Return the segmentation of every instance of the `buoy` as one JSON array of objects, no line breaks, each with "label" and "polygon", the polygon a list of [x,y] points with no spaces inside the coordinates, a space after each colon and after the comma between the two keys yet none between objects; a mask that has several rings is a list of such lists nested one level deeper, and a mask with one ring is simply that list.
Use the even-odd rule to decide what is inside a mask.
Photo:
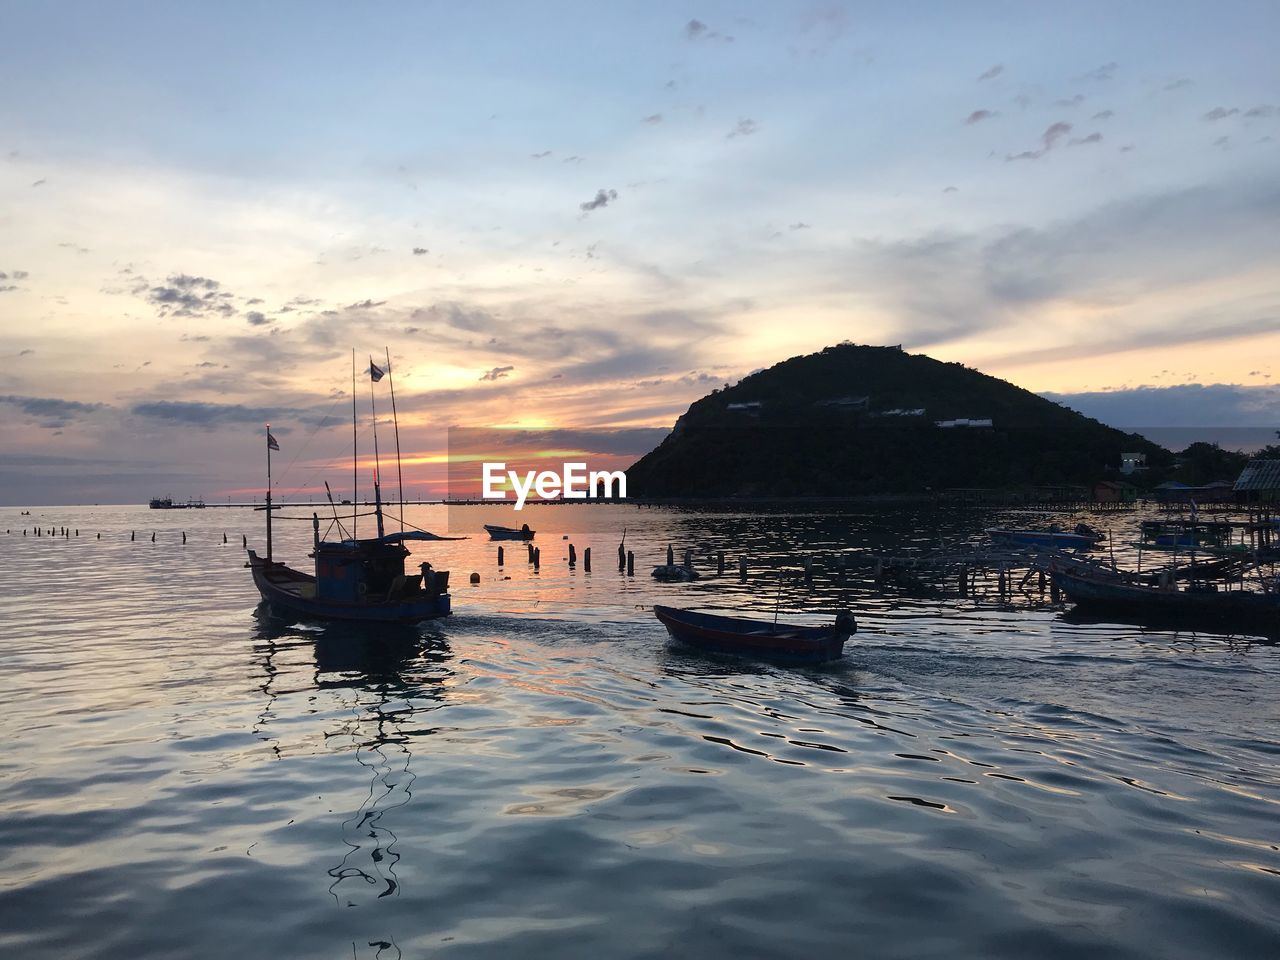
[{"label": "buoy", "polygon": [[470,585],[478,585],[480,582],[480,576],[478,572],[472,572],[470,575]]}]

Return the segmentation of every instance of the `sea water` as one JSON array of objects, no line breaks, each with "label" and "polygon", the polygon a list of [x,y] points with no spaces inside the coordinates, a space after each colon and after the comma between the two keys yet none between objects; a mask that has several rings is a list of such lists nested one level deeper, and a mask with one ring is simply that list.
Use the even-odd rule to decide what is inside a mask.
[{"label": "sea water", "polygon": [[[542,558],[535,573],[521,543],[505,543],[505,567],[464,508],[408,507],[410,522],[471,540],[413,544],[414,558],[451,571],[455,615],[437,623],[374,632],[273,619],[260,608],[239,541],[262,549],[261,514],[245,509],[162,511],[125,507],[4,508],[0,520],[0,955],[25,958],[754,957],[1280,957],[1280,649],[1246,638],[1081,621],[1050,605],[911,595],[824,570],[822,560],[861,547],[902,550],[979,541],[983,526],[1029,518],[917,510],[704,511],[581,506],[526,509]],[[816,623],[849,606],[861,625],[838,664],[794,669],[675,648],[647,608],[657,602]],[[648,575],[667,548],[694,549],[700,582],[658,585]],[[275,556],[308,569],[309,522],[276,523]],[[616,551],[625,529],[637,576],[619,575]],[[1124,545],[1138,518],[1117,517],[1112,537]],[[812,585],[797,575],[806,555],[821,561]],[[33,537],[34,526],[78,530],[78,535]]]}]

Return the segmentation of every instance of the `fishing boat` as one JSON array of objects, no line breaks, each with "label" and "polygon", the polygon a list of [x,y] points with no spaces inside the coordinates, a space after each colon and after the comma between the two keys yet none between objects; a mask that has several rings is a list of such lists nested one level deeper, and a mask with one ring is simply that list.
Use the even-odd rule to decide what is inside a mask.
[{"label": "fishing boat", "polygon": [[527,523],[518,529],[504,526],[484,524],[484,528],[492,540],[521,540],[525,541],[534,539],[536,531],[531,530]]},{"label": "fishing boat", "polygon": [[1072,533],[1053,528],[1046,530],[995,528],[988,528],[985,532],[992,541],[998,543],[1059,549],[1083,550],[1092,548],[1104,539],[1103,535],[1083,524],[1079,524]]},{"label": "fishing boat", "polygon": [[[314,573],[302,572],[274,559],[272,534],[273,512],[279,508],[272,504],[271,453],[281,448],[266,426],[267,477],[266,516],[266,554],[262,557],[249,548],[247,566],[264,601],[274,614],[326,620],[368,623],[414,623],[450,615],[449,571],[435,571],[429,562],[420,563],[420,574],[406,575],[405,560],[411,555],[404,542],[447,539],[423,530],[405,530],[402,479],[400,485],[400,531],[386,533],[379,472],[375,470],[373,481],[376,537],[357,537],[358,506],[353,506],[350,516],[340,517],[327,481],[325,487],[333,514],[330,531],[336,526],[339,538],[331,541],[321,536],[319,515],[277,518],[312,521]],[[357,423],[355,401],[355,361],[353,352],[353,488],[359,478],[354,464]],[[391,373],[389,352],[385,371],[370,361],[371,406],[374,382]],[[373,406],[375,465],[378,461],[376,406]],[[397,470],[399,475],[399,443],[396,423]],[[394,418],[394,394],[392,385],[392,406]]]},{"label": "fishing boat", "polygon": [[1231,632],[1242,629],[1256,629],[1268,635],[1280,634],[1280,592],[1259,575],[1260,590],[1244,589],[1242,576],[1234,589],[1220,570],[1208,575],[1202,566],[1185,565],[1152,573],[1136,574],[1112,569],[1101,564],[1065,563],[1053,562],[1047,568],[1054,585],[1072,602],[1081,608],[1143,619],[1150,618],[1211,626]]},{"label": "fishing boat", "polygon": [[838,614],[833,624],[819,627],[802,626],[747,618],[722,616],[655,605],[652,610],[674,640],[700,650],[791,662],[814,663],[840,659],[844,644],[857,629],[856,621],[849,610]]}]

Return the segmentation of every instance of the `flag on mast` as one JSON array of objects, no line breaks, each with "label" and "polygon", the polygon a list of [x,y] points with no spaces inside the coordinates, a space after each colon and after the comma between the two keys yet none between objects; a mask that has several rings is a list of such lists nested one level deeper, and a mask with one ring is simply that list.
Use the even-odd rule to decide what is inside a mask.
[{"label": "flag on mast", "polygon": [[385,374],[385,371],[380,368],[370,359],[370,372],[371,382],[379,382]]},{"label": "flag on mast", "polygon": [[268,431],[267,436],[267,445],[270,450],[280,451],[280,447],[277,440]]}]

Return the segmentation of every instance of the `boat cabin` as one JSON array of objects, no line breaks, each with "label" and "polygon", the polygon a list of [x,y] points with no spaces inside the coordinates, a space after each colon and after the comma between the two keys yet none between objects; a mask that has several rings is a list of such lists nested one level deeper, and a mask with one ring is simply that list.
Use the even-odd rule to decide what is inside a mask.
[{"label": "boat cabin", "polygon": [[436,572],[424,563],[422,573],[406,577],[404,560],[410,555],[397,534],[382,538],[317,543],[312,555],[315,561],[316,597],[321,600],[348,603],[397,600],[423,592],[431,597],[447,591],[447,571]]}]

